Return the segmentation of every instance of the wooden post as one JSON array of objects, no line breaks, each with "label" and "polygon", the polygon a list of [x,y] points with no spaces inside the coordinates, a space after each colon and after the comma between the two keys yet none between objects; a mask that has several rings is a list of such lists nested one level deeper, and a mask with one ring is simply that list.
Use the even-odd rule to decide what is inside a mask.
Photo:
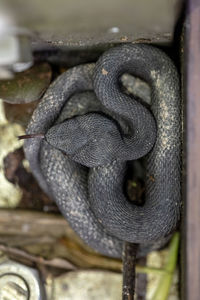
[{"label": "wooden post", "polygon": [[186,98],[186,153],[186,168],[185,185],[186,189],[185,214],[185,260],[183,269],[184,273],[184,290],[182,298],[186,300],[200,300],[200,0],[188,0],[187,2],[185,39],[186,38],[184,63],[185,67],[184,81],[186,82],[185,92]]}]

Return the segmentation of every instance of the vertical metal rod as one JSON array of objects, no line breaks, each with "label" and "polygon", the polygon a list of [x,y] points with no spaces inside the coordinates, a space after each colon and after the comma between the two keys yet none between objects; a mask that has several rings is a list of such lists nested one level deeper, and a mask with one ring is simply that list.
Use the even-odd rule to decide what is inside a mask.
[{"label": "vertical metal rod", "polygon": [[136,261],[136,257],[138,246],[138,244],[124,242],[123,249],[122,257],[123,265],[123,279],[122,296],[122,300],[134,300],[135,288],[135,280],[136,276],[135,271]]}]

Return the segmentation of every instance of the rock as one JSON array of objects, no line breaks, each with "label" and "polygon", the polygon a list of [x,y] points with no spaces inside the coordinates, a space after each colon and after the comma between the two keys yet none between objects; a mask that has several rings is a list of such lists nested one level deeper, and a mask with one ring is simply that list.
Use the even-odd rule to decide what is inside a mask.
[{"label": "rock", "polygon": [[27,103],[34,101],[39,100],[49,85],[51,80],[52,73],[50,65],[46,63],[41,63],[35,65],[29,69],[23,72],[16,73],[14,79],[10,80],[4,80],[0,81],[0,98],[4,101],[12,104]]}]

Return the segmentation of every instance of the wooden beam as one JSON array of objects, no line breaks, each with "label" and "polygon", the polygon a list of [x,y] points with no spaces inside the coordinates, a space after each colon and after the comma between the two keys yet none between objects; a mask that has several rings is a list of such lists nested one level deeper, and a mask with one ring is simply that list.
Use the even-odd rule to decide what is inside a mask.
[{"label": "wooden beam", "polygon": [[186,186],[185,218],[185,236],[186,240],[185,247],[185,256],[186,260],[184,264],[185,290],[183,297],[187,300],[200,300],[200,0],[188,0],[187,4],[186,31],[185,57],[184,62],[185,62],[186,102],[186,180],[185,179]]}]

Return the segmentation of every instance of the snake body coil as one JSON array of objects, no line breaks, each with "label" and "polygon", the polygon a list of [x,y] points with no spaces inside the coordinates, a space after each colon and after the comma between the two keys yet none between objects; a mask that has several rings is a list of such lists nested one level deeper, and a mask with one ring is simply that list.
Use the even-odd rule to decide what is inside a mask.
[{"label": "snake body coil", "polygon": [[[73,228],[87,244],[104,254],[117,257],[121,256],[122,240],[141,244],[141,248],[145,249],[162,242],[174,229],[180,216],[180,169],[181,123],[179,79],[176,69],[170,59],[160,50],[152,46],[140,44],[128,44],[115,47],[105,52],[100,58],[96,64],[88,64],[72,68],[58,77],[49,88],[34,113],[27,129],[27,134],[45,132],[45,139],[30,139],[25,142],[25,152],[33,173],[41,186],[47,194],[55,199],[61,211]],[[138,206],[128,202],[124,194],[123,186],[127,162],[143,156],[151,150],[146,158],[147,170],[145,201],[144,206]],[[126,72],[145,80],[152,88],[151,109],[153,116],[145,106],[139,102],[122,93],[119,84],[119,77]],[[81,105],[74,94],[94,90],[98,100],[92,108],[87,109],[87,102],[83,94],[78,98],[82,99]]]}]

